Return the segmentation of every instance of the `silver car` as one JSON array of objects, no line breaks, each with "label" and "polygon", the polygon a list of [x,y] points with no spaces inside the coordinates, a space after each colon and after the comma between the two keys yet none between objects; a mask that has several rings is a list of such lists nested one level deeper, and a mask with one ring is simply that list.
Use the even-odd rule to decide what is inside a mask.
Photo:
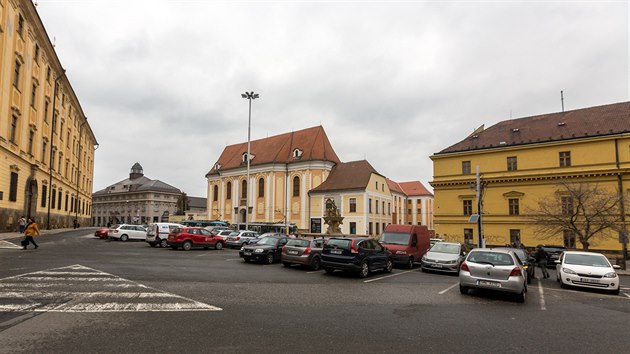
[{"label": "silver car", "polygon": [[240,231],[234,231],[229,234],[226,238],[226,246],[233,248],[239,248],[244,245],[251,244],[255,243],[257,240],[258,234],[252,231],[242,230]]},{"label": "silver car", "polygon": [[468,294],[469,289],[474,288],[485,289],[516,294],[516,298],[518,302],[524,302],[527,289],[527,276],[526,271],[519,259],[512,250],[506,250],[481,248],[472,250],[461,265],[461,269],[459,275],[459,287],[462,294]]},{"label": "silver car", "polygon": [[565,251],[556,262],[556,268],[557,280],[564,289],[569,286],[596,289],[602,289],[616,295],[620,293],[620,281],[615,269],[621,268],[617,265],[611,265],[607,258],[603,255],[599,253],[574,251]]},{"label": "silver car", "polygon": [[455,273],[459,272],[460,266],[469,250],[468,246],[466,244],[454,242],[436,242],[422,258],[421,270],[424,271],[428,270]]}]

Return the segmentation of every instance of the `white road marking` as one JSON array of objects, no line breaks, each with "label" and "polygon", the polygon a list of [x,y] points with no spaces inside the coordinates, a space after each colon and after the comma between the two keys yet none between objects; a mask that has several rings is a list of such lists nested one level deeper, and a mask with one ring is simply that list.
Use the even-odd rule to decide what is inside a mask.
[{"label": "white road marking", "polygon": [[415,270],[410,270],[402,272],[392,274],[385,276],[383,276],[381,277],[368,280],[365,280],[364,283],[367,283],[376,281],[392,277],[408,273],[413,271]]},{"label": "white road marking", "polygon": [[539,296],[540,306],[541,310],[545,311],[546,309],[546,305],[545,301],[544,294],[543,286],[542,286],[540,278],[537,278],[538,284]]},{"label": "white road marking", "polygon": [[629,298],[630,298],[630,294],[625,293],[621,293],[624,295]]},{"label": "white road marking", "polygon": [[[0,307],[0,311],[43,312],[130,312],[221,311],[221,308],[160,290],[100,271],[79,265],[74,265],[69,267],[65,267],[30,273],[0,279],[0,297],[4,300]],[[67,291],[78,288],[82,291]]]},{"label": "white road marking", "polygon": [[624,287],[620,287],[621,290],[630,290],[630,288]]},{"label": "white road marking", "polygon": [[0,242],[0,248],[7,249],[21,249],[22,247],[17,245],[13,243],[8,241],[3,240],[1,241]]},{"label": "white road marking", "polygon": [[307,274],[320,273],[322,269],[315,271],[311,271],[305,273]]},{"label": "white road marking", "polygon": [[239,258],[237,259],[226,259],[226,261],[238,261],[243,259]]},{"label": "white road marking", "polygon": [[455,283],[457,284],[454,284],[446,289],[443,290],[438,293],[439,294],[441,295],[447,292],[453,288],[459,285],[459,283]]}]

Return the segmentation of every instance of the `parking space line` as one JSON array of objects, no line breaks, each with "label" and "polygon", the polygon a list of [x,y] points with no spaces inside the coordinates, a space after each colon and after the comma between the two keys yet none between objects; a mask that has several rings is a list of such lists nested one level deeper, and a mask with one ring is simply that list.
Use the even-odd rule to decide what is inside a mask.
[{"label": "parking space line", "polygon": [[447,292],[456,286],[460,284],[458,283],[452,285],[446,289],[443,290],[438,293],[439,294],[441,295]]},{"label": "parking space line", "polygon": [[227,259],[224,261],[238,261],[242,259],[240,258],[236,258],[238,259]]},{"label": "parking space line", "polygon": [[542,286],[540,278],[537,278],[538,284],[539,296],[540,302],[540,306],[541,310],[545,311],[546,309],[546,305],[545,301],[544,294],[543,286]]},{"label": "parking space line", "polygon": [[319,270],[306,272],[306,274],[320,273],[321,271],[321,269]]},{"label": "parking space line", "polygon": [[630,298],[630,294],[625,293],[621,293],[624,295],[629,298]]},{"label": "parking space line", "polygon": [[407,270],[409,271],[399,272],[401,273],[396,273],[385,276],[364,281],[364,283],[367,283],[376,281],[384,279],[391,277],[400,275],[408,273],[413,271],[415,270]]}]

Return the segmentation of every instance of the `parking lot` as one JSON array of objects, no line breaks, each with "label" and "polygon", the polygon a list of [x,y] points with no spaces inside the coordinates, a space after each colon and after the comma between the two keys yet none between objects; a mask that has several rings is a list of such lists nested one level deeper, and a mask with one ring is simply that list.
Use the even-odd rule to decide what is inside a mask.
[{"label": "parking lot", "polygon": [[530,284],[524,305],[507,295],[476,291],[466,295],[459,294],[457,276],[422,272],[418,269],[396,269],[391,273],[374,273],[365,279],[339,272],[329,275],[296,266],[288,268],[279,263],[268,265],[245,263],[238,256],[238,250],[195,250],[187,251],[153,248],[142,242],[123,242],[97,239],[86,229],[41,237],[39,250],[23,250],[9,247],[15,240],[0,244],[0,330],[0,352],[149,352],[191,351],[218,352],[390,352],[404,350],[438,352],[529,352],[533,351],[582,352],[597,350],[605,342],[607,352],[626,352],[627,317],[630,312],[630,277],[621,277],[622,290],[619,297],[595,291],[561,289],[551,269],[551,279],[536,279]]}]

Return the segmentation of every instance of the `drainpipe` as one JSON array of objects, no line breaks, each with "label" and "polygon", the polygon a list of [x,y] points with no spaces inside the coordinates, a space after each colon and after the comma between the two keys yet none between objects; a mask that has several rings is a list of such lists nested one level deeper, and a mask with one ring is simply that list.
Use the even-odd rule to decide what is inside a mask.
[{"label": "drainpipe", "polygon": [[56,120],[57,116],[55,106],[56,108],[56,104],[58,89],[58,83],[61,78],[65,76],[66,71],[63,68],[61,74],[56,78],[54,82],[53,105],[53,115],[51,124],[50,143],[49,166],[49,174],[48,197],[47,219],[46,228],[50,230],[51,197],[52,195],[52,171],[53,145],[54,140],[53,136],[56,124]]}]

